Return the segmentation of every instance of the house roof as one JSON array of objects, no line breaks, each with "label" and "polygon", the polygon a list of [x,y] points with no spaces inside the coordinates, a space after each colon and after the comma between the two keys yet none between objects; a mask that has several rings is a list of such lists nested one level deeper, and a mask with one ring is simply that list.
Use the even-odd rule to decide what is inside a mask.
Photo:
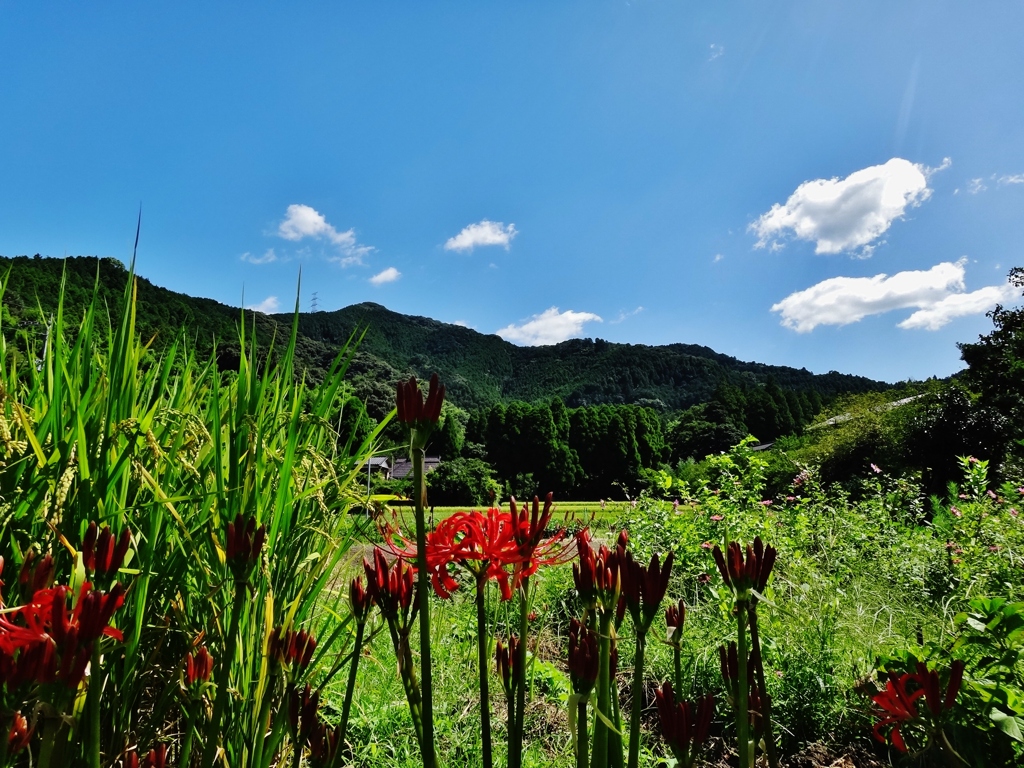
[{"label": "house roof", "polygon": [[[392,479],[402,479],[412,474],[413,469],[411,460],[407,459],[395,459],[392,469],[391,475]],[[424,474],[428,474],[437,468],[441,463],[441,457],[435,457],[427,456],[424,460]]]}]

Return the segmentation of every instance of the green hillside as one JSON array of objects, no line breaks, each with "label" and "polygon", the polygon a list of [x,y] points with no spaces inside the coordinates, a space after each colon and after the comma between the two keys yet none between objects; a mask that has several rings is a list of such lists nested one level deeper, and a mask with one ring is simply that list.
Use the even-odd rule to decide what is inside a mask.
[{"label": "green hillside", "polygon": [[[840,394],[885,389],[890,385],[862,377],[837,373],[813,374],[806,370],[741,361],[697,344],[654,346],[611,343],[600,339],[574,339],[549,347],[518,347],[496,336],[426,318],[399,314],[375,303],[361,303],[332,312],[300,313],[297,362],[314,382],[322,376],[337,350],[353,333],[366,333],[351,371],[353,383],[374,416],[390,407],[393,382],[411,373],[424,378],[437,371],[448,386],[450,400],[464,409],[477,409],[498,402],[543,400],[558,396],[570,407],[601,404],[643,404],[664,411],[675,411],[709,400],[720,383],[749,387],[773,381],[786,390],[815,392],[826,401]],[[54,310],[62,275],[66,274],[66,311],[73,316],[83,309],[97,282],[101,299],[115,316],[129,272],[122,263],[112,258],[74,257],[63,259],[20,256],[0,259],[0,274],[7,275],[4,302],[8,325],[13,322],[25,333],[45,333],[46,319]],[[138,328],[160,348],[182,332],[199,351],[208,351],[216,342],[222,367],[236,366],[238,327],[243,313],[237,308],[171,291],[138,277]],[[267,316],[246,311],[246,322],[264,344],[289,331],[292,314]]]}]

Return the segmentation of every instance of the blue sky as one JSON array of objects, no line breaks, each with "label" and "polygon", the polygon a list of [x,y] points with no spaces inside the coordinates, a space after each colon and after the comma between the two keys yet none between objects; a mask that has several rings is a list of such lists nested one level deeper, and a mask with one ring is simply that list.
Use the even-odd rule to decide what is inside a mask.
[{"label": "blue sky", "polygon": [[0,254],[130,256],[139,203],[143,219],[137,271],[159,285],[232,304],[291,310],[302,271],[301,307],[308,311],[314,290],[322,310],[368,301],[532,344],[583,335],[636,344],[701,343],[738,358],[896,380],[948,375],[961,366],[956,345],[992,328],[984,313],[997,301],[1016,302],[1004,281],[1009,267],[1024,264],[1024,45],[1024,4],[1017,2],[676,2],[208,3],[29,4],[0,1]]}]

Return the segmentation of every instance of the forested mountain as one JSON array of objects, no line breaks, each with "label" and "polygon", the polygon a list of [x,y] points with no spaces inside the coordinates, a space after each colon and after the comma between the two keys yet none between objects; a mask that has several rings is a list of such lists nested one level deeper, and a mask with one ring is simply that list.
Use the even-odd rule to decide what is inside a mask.
[{"label": "forested mountain", "polygon": [[[376,416],[391,406],[393,383],[402,376],[439,374],[448,387],[450,401],[469,411],[501,402],[546,400],[559,396],[569,408],[601,404],[639,404],[664,412],[676,411],[709,400],[722,385],[748,389],[771,383],[786,391],[813,392],[826,402],[839,394],[884,389],[890,385],[861,377],[832,372],[816,375],[806,370],[741,361],[697,344],[654,346],[612,343],[603,340],[577,339],[546,347],[518,347],[498,337],[426,318],[403,315],[372,303],[361,303],[332,312],[300,313],[298,360],[314,380],[323,373],[338,349],[352,334],[366,333],[351,372],[358,393],[367,400],[369,413]],[[114,258],[76,257],[60,259],[20,256],[0,259],[0,275],[5,275],[5,325],[15,324],[28,332],[45,332],[46,318],[54,311],[62,274],[66,276],[66,312],[73,315],[83,310],[98,276],[100,297],[116,315],[129,272]],[[162,288],[138,277],[138,327],[143,334],[154,336],[157,349],[182,333],[201,351],[209,351],[216,341],[221,365],[231,366],[237,355],[237,334],[242,311],[208,299],[195,298]],[[247,311],[245,317],[263,343],[289,332],[292,314],[264,315]]]}]

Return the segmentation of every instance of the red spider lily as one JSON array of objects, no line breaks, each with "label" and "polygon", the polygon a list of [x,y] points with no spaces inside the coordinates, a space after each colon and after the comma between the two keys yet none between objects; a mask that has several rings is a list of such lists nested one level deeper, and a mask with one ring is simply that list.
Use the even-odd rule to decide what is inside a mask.
[{"label": "red spider lily", "polygon": [[621,591],[634,623],[640,631],[646,632],[656,616],[667,590],[673,559],[673,553],[668,554],[662,566],[657,555],[653,555],[647,569],[635,561],[630,552],[626,550],[620,567]]},{"label": "red spider lily", "polygon": [[368,618],[374,603],[373,597],[368,591],[364,589],[361,578],[358,577],[352,580],[350,587],[350,603],[353,616],[359,625],[365,623]]},{"label": "red spider lily", "polygon": [[497,642],[495,655],[497,672],[507,696],[513,696],[516,685],[514,665],[519,651],[519,638],[514,635],[509,638],[509,646],[505,646],[499,638]]},{"label": "red spider lily", "polygon": [[686,607],[684,599],[680,599],[677,604],[672,604],[667,607],[665,612],[666,624],[668,631],[668,641],[674,644],[679,642],[679,636],[684,625],[686,616]]},{"label": "red spider lily", "polygon": [[572,619],[569,630],[569,650],[568,663],[573,691],[580,694],[587,693],[593,688],[598,676],[598,668],[599,660],[598,656],[599,646],[597,634],[577,620]]},{"label": "red spider lily", "polygon": [[739,542],[729,542],[727,546],[727,555],[723,555],[721,548],[716,545],[713,551],[713,556],[726,585],[742,595],[753,589],[762,593],[776,561],[777,550],[770,546],[765,547],[757,536],[752,546],[748,544],[746,548],[746,561]]},{"label": "red spider lily", "polygon": [[139,768],[140,763],[138,755],[133,749],[125,754],[123,761],[123,768]]},{"label": "red spider lily", "polygon": [[277,627],[271,636],[269,650],[270,656],[283,666],[290,665],[304,670],[310,663],[317,644],[315,638],[304,630],[287,630],[282,627]]},{"label": "red spider lily", "polygon": [[908,683],[916,680],[918,676],[907,673],[899,677],[894,676],[887,682],[886,689],[871,699],[880,708],[875,712],[882,718],[873,728],[875,738],[884,743],[886,738],[881,731],[888,726],[893,725],[890,735],[893,745],[900,751],[905,753],[908,751],[900,729],[903,724],[919,719],[919,714],[913,702],[925,694],[924,688],[918,688],[912,692],[907,690]]},{"label": "red spider lily", "polygon": [[364,570],[368,581],[367,590],[388,621],[399,620],[404,626],[408,626],[417,612],[417,601],[413,601],[414,591],[414,571],[400,558],[396,559],[393,566],[389,567],[383,552],[379,547],[374,549],[374,564],[364,561]]},{"label": "red spider lily", "polygon": [[196,681],[205,682],[209,681],[213,671],[214,659],[205,646],[200,646],[198,650],[194,654],[190,652],[186,657],[185,679],[188,686],[192,686]]},{"label": "red spider lily", "polygon": [[125,527],[116,543],[109,526],[104,526],[100,532],[96,523],[92,521],[89,525],[82,546],[83,565],[89,574],[100,573],[107,574],[116,573],[122,565],[130,544],[131,538],[129,530]]},{"label": "red spider lily", "polygon": [[166,768],[167,745],[162,744],[150,750],[142,764],[143,768]]},{"label": "red spider lily", "polygon": [[438,423],[446,388],[440,384],[436,372],[430,380],[427,398],[425,402],[414,377],[398,383],[396,400],[398,420],[415,428]]},{"label": "red spider lily", "polygon": [[695,704],[685,701],[676,702],[671,682],[665,682],[655,693],[660,722],[663,734],[673,754],[680,765],[689,768],[693,765],[700,750],[708,740],[715,704],[714,697],[710,695],[700,698]]},{"label": "red spider lily", "polygon": [[[903,724],[924,719],[930,714],[930,730],[940,729],[942,714],[951,709],[960,690],[964,671],[964,662],[957,660],[952,663],[945,692],[941,691],[939,673],[935,670],[928,670],[925,664],[918,663],[917,674],[906,673],[899,676],[891,674],[884,690],[872,697],[872,702],[877,706],[876,713],[881,719],[873,728],[874,735],[881,742],[887,741],[882,732],[888,726],[893,725],[890,735],[893,744],[901,753],[909,751],[900,730]],[[923,697],[928,713],[919,712],[914,702]],[[907,690],[910,684],[916,685],[914,690]]]},{"label": "red spider lily", "polygon": [[12,717],[12,722],[7,737],[7,754],[12,757],[30,744],[34,729],[29,727],[28,720],[19,712],[14,713]]},{"label": "red spider lily", "polygon": [[234,521],[228,523],[226,538],[226,558],[231,567],[237,571],[243,572],[254,565],[259,558],[266,536],[266,526],[262,525],[257,530],[255,517],[243,518],[242,514],[238,513]]}]

